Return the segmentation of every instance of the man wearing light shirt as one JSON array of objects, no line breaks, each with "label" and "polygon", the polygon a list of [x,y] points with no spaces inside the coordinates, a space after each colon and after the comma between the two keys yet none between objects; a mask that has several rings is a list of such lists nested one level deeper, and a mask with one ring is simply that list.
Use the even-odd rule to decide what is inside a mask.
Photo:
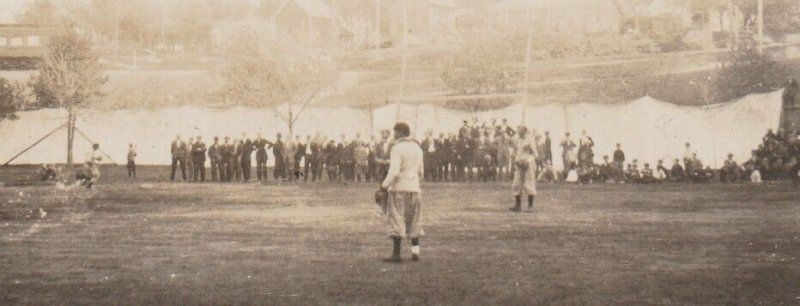
[{"label": "man wearing light shirt", "polygon": [[685,172],[687,173],[687,177],[693,170],[693,158],[694,152],[691,147],[691,144],[687,142],[685,145],[686,148],[683,156],[684,166]]},{"label": "man wearing light shirt", "polygon": [[393,241],[393,254],[384,261],[391,262],[402,262],[400,253],[402,239],[407,238],[411,240],[412,248],[412,261],[418,261],[420,249],[419,244],[419,237],[424,234],[421,225],[420,180],[424,175],[424,163],[423,152],[419,144],[410,137],[410,129],[407,124],[400,122],[395,125],[394,132],[396,141],[391,149],[389,170],[381,186],[383,190],[388,190],[388,199],[386,203],[385,214],[389,228],[389,235]]},{"label": "man wearing light shirt", "polygon": [[439,153],[441,145],[441,142],[434,138],[433,133],[430,129],[426,133],[426,138],[421,144],[424,156],[425,162],[425,166],[426,180],[431,181],[435,181],[439,179],[438,171],[439,165]]},{"label": "man wearing light shirt", "polygon": [[393,143],[393,142],[390,138],[390,134],[389,130],[382,130],[381,133],[382,140],[375,145],[374,154],[377,168],[376,173],[376,182],[382,182],[386,176],[386,174],[388,171],[390,162],[389,157]]}]

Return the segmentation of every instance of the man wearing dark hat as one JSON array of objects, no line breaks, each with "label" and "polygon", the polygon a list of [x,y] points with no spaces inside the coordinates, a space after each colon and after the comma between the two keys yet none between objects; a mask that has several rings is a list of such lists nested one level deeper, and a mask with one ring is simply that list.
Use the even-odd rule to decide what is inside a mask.
[{"label": "man wearing dark hat", "polygon": [[412,261],[418,261],[420,252],[419,239],[424,233],[421,225],[420,180],[424,175],[423,151],[418,143],[410,137],[410,129],[407,124],[400,122],[394,126],[395,143],[392,147],[390,155],[390,166],[386,177],[381,186],[388,194],[385,210],[385,214],[389,228],[389,235],[393,242],[393,254],[385,261],[390,262],[401,262],[401,243],[403,238],[411,239],[412,248]]},{"label": "man wearing dark hat", "polygon": [[266,181],[268,176],[266,173],[266,165],[268,160],[267,149],[268,144],[271,148],[272,143],[262,138],[261,134],[257,134],[256,138],[253,142],[253,146],[255,147],[256,153],[257,177],[259,181]]},{"label": "man wearing dark hat", "polygon": [[516,132],[512,127],[508,126],[508,120],[505,118],[502,119],[502,124],[495,127],[495,137],[499,137],[502,135],[509,138],[516,136]]},{"label": "man wearing dark hat", "polygon": [[214,142],[208,149],[207,154],[210,161],[212,181],[220,181],[220,176],[217,175],[223,173],[220,166],[221,150],[219,143],[219,139],[216,135],[214,138]]},{"label": "man wearing dark hat", "polygon": [[390,138],[391,135],[389,130],[385,129],[381,131],[381,139],[375,146],[374,151],[376,167],[376,182],[382,183],[388,172],[390,160],[389,157],[393,143],[393,142]]},{"label": "man wearing dark hat", "polygon": [[247,137],[245,133],[242,133],[242,146],[240,159],[241,159],[242,176],[244,181],[247,182],[251,179],[251,170],[252,152],[254,151],[255,147],[252,141]]},{"label": "man wearing dark hat", "polygon": [[272,144],[273,154],[275,158],[274,172],[273,175],[276,181],[281,181],[279,180],[285,179],[285,148],[284,144],[281,140],[282,136],[279,132],[276,137],[276,141]]},{"label": "man wearing dark hat", "polygon": [[233,154],[233,146],[230,142],[230,137],[225,135],[223,144],[220,147],[220,182],[226,182],[231,179],[233,170],[230,162],[232,158]]},{"label": "man wearing dark hat", "polygon": [[171,145],[172,164],[171,169],[171,173],[170,177],[171,181],[175,181],[175,174],[178,167],[180,168],[183,180],[186,181],[187,178],[186,173],[186,157],[188,153],[188,148],[186,143],[182,140],[180,135],[178,135]]}]

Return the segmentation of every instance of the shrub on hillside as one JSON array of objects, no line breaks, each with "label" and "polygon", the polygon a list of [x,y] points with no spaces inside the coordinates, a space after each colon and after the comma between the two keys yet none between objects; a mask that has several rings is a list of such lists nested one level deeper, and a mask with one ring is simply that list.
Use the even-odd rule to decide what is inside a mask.
[{"label": "shrub on hillside", "polygon": [[759,52],[754,41],[750,40],[743,40],[742,44],[727,54],[727,58],[724,61],[724,65],[715,83],[715,97],[719,100],[729,100],[753,93],[761,93],[771,91],[782,87],[790,75],[785,68],[779,65],[775,59],[766,52],[762,53]]}]

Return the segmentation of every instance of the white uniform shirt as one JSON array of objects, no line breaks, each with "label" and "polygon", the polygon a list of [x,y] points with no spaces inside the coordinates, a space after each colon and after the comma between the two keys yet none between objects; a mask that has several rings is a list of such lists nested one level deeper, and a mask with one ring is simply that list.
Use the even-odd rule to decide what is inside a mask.
[{"label": "white uniform shirt", "polygon": [[401,192],[421,192],[420,185],[420,179],[424,174],[423,154],[422,150],[418,144],[408,138],[404,138],[395,143],[392,148],[390,158],[390,165],[388,173],[382,185],[390,191]]},{"label": "white uniform shirt", "polygon": [[88,163],[92,164],[100,162],[102,160],[102,156],[99,150],[94,150],[92,149],[91,151],[87,153],[85,162]]}]

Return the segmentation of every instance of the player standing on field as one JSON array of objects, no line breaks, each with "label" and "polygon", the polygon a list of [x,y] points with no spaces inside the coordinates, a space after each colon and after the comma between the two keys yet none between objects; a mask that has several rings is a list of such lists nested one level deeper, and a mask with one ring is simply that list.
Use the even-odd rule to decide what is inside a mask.
[{"label": "player standing on field", "polygon": [[515,198],[515,206],[509,209],[512,211],[517,212],[521,211],[521,198],[524,190],[528,195],[528,208],[532,208],[536,192],[536,152],[533,148],[531,141],[527,135],[528,132],[526,127],[522,126],[518,128],[518,135],[514,142],[515,150],[516,154],[514,158],[514,165],[515,169],[512,188]]},{"label": "player standing on field", "polygon": [[421,225],[420,179],[424,176],[424,170],[423,153],[419,143],[412,139],[409,126],[401,122],[394,126],[395,142],[391,149],[389,170],[381,188],[388,191],[388,199],[385,212],[389,229],[389,234],[393,242],[393,254],[384,261],[391,262],[401,262],[401,243],[403,238],[411,238],[412,250],[412,261],[418,261],[420,252],[419,237],[424,234]]}]

